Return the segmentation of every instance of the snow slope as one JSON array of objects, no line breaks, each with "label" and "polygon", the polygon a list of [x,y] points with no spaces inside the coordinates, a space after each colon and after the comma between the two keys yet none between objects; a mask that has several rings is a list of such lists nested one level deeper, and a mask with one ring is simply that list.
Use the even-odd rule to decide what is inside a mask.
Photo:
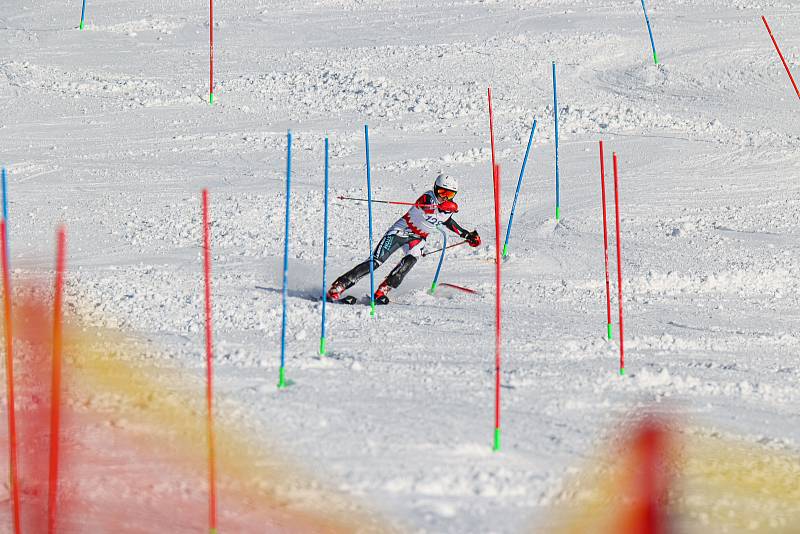
[{"label": "snow slope", "polygon": [[[68,305],[93,327],[123,331],[151,347],[132,358],[134,365],[177,368],[186,381],[203,377],[200,189],[211,188],[218,398],[259,429],[254,436],[385,518],[416,532],[511,532],[544,526],[569,474],[594,454],[620,421],[647,410],[674,414],[691,427],[709,427],[794,452],[798,451],[800,234],[800,118],[797,101],[761,21],[766,14],[790,64],[800,75],[800,11],[793,1],[656,0],[648,7],[662,66],[653,66],[640,4],[632,0],[381,0],[227,1],[215,6],[216,104],[208,106],[207,6],[185,0],[88,2],[86,31],[76,31],[80,13],[76,2],[34,0],[7,4],[0,15],[0,158],[10,170],[10,244],[16,275],[48,272],[57,223],[66,222],[69,233]],[[445,289],[428,296],[436,257],[421,262],[375,320],[364,306],[329,308],[328,358],[318,358],[322,232],[322,138],[331,136],[332,194],[361,196],[365,188],[363,126],[369,122],[375,199],[413,200],[442,170],[460,178],[458,221],[481,232],[485,244],[477,249],[458,248],[449,253],[441,279],[481,291],[476,297]],[[505,217],[508,212],[532,119],[539,121],[504,273],[503,453],[490,452],[493,411],[493,217],[486,91],[492,85]],[[617,344],[606,342],[597,140],[620,157],[627,377],[617,376]],[[286,129],[295,134],[287,369],[295,385],[279,393],[275,387],[279,357]],[[330,280],[368,255],[366,206],[336,200],[331,207]],[[559,65],[562,221],[554,221],[554,140],[551,61]],[[375,228],[378,237],[403,211],[376,205]],[[367,280],[354,293],[367,294]]]}]

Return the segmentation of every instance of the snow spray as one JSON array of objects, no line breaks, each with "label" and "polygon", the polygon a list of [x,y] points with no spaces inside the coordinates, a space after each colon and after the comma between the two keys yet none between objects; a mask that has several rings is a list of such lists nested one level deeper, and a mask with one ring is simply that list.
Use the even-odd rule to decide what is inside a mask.
[{"label": "snow spray", "polygon": [[14,534],[21,534],[20,499],[17,453],[17,439],[15,409],[14,378],[13,369],[13,343],[11,295],[7,235],[7,222],[3,219],[0,223],[0,253],[2,257],[2,267],[4,311],[4,318],[6,353],[7,405],[8,415],[9,459],[9,476],[11,488],[11,497]]},{"label": "snow spray", "polygon": [[794,79],[790,69],[782,53],[767,21],[765,17],[761,16],[763,21],[779,56],[788,75],[796,93],[799,99],[800,97],[800,90],[797,85]]},{"label": "snow spray", "polygon": [[203,211],[203,243],[205,290],[205,338],[207,383],[206,394],[207,416],[207,429],[209,480],[209,534],[217,534],[217,502],[216,479],[216,458],[213,407],[213,352],[212,329],[211,282],[211,255],[208,189],[204,189],[202,193]]},{"label": "snow spray", "polygon": [[374,265],[373,236],[372,196],[371,181],[370,156],[369,144],[368,125],[365,125],[365,142],[366,164],[368,207],[369,240],[370,258],[370,301],[371,309],[370,313],[371,317],[375,317],[374,278]]},{"label": "snow spray", "polygon": [[59,470],[59,456],[61,401],[61,370],[63,341],[62,336],[62,308],[64,284],[66,241],[66,231],[63,226],[58,230],[57,241],[57,257],[53,312],[52,369],[51,395],[50,446],[48,500],[48,534],[56,533],[57,519],[57,505]]},{"label": "snow spray", "polygon": [[214,68],[214,28],[213,5],[213,0],[209,0],[210,13],[209,22],[209,37],[210,41],[209,56],[210,63],[209,72],[210,76],[209,89],[209,103],[213,105],[214,99],[214,84],[213,80]]},{"label": "snow spray", "polygon": [[523,161],[518,181],[507,228],[502,254],[503,258],[507,257],[508,249],[508,242],[519,195],[525,170],[536,128],[537,122],[535,118],[534,120],[532,128]]},{"label": "snow spray", "polygon": [[287,316],[288,280],[289,256],[290,220],[291,173],[291,156],[292,136],[291,131],[287,131],[287,167],[285,221],[285,232],[284,251],[283,274],[282,306],[281,352],[278,389],[283,388],[287,385],[285,378],[285,360],[286,338]]},{"label": "snow spray", "polygon": [[80,30],[83,30],[84,28],[85,11],[86,5],[86,0],[83,0],[82,5],[81,19],[79,27]]},{"label": "snow spray", "polygon": [[554,98],[554,113],[555,135],[555,182],[556,204],[556,221],[560,220],[560,181],[559,158],[559,132],[558,109],[557,84],[556,71],[556,63],[553,61],[552,66],[553,92]]},{"label": "snow spray", "polygon": [[658,57],[655,46],[651,26],[645,4],[645,0],[641,0],[641,2],[648,31],[652,49],[653,57],[655,64],[658,65],[659,63]]},{"label": "snow spray", "polygon": [[604,152],[603,141],[599,141],[600,159],[601,189],[602,209],[603,233],[605,272],[605,277],[607,308],[607,336],[608,340],[612,340],[612,328],[611,311],[610,290],[609,269],[608,246],[607,219],[606,210],[606,196],[605,179]]},{"label": "snow spray", "polygon": [[501,397],[500,399],[501,371],[501,273],[500,220],[500,166],[496,165],[493,172],[493,179],[495,210],[496,266],[496,309],[495,318],[496,322],[495,335],[495,367],[496,373],[495,390],[495,422],[493,448],[494,451],[500,451],[500,440],[501,434],[500,425]]},{"label": "snow spray", "polygon": [[621,247],[620,213],[619,200],[619,185],[617,155],[613,153],[614,186],[615,206],[616,234],[617,260],[618,282],[619,327],[620,367],[620,375],[625,375],[624,352],[624,333],[623,310],[622,266]]},{"label": "snow spray", "polygon": [[328,249],[329,193],[329,139],[326,137],[324,141],[324,226],[323,249],[322,293],[321,297],[322,305],[321,334],[320,341],[320,354],[325,356],[326,348],[326,305],[327,301],[326,294],[327,280],[326,282]]},{"label": "snow spray", "polygon": [[447,247],[447,234],[440,228],[438,228],[442,236],[443,240],[443,245],[441,249],[441,253],[434,279],[431,286],[430,294],[434,294],[436,290],[438,284],[438,280],[441,270]]}]

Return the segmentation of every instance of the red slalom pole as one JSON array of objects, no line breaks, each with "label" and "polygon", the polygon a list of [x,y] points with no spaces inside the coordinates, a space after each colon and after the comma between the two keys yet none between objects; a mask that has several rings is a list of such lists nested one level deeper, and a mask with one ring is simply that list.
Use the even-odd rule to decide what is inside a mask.
[{"label": "red slalom pole", "polygon": [[493,126],[493,115],[492,96],[491,87],[489,87],[488,90],[489,122],[490,128],[491,156],[492,160],[492,164],[493,174],[496,166],[495,149],[495,142]]},{"label": "red slalom pole", "polygon": [[800,97],[800,90],[797,85],[794,79],[790,69],[782,53],[767,21],[765,17],[766,16],[762,16],[762,20],[764,23],[773,43],[776,50],[790,79],[790,80],[799,99]]},{"label": "red slalom pole", "polygon": [[606,197],[605,181],[604,150],[603,141],[599,141],[600,161],[601,183],[602,210],[604,248],[605,272],[605,277],[607,304],[607,339],[612,340],[612,328],[611,311],[610,290],[609,262],[608,251],[608,234],[607,230]]},{"label": "red slalom pole", "polygon": [[619,326],[620,348],[620,375],[625,375],[624,350],[624,333],[623,310],[622,264],[621,249],[620,209],[619,206],[619,193],[618,162],[616,153],[613,153],[614,186],[615,206],[616,234],[617,261],[618,281]]},{"label": "red slalom pole", "polygon": [[17,443],[13,364],[13,342],[11,297],[7,234],[7,225],[5,220],[0,220],[0,252],[2,258],[3,297],[4,303],[6,354],[7,400],[8,414],[9,456],[9,474],[12,496],[11,502],[12,506],[13,530],[15,534],[21,534],[20,495],[18,473]]},{"label": "red slalom pole", "polygon": [[214,33],[213,29],[214,27],[213,4],[214,0],[209,0],[210,12],[210,23],[209,25],[210,31],[209,35],[210,39],[210,50],[209,48],[210,56],[210,86],[209,103],[213,105],[214,99],[214,83],[213,79],[214,71]]},{"label": "red slalom pole", "polygon": [[62,348],[63,344],[62,327],[62,309],[64,286],[66,240],[66,231],[63,226],[58,230],[57,245],[57,254],[53,317],[53,343],[52,366],[51,408],[50,450],[48,501],[48,534],[56,533],[59,466],[61,381]]},{"label": "red slalom pole", "polygon": [[207,431],[209,466],[209,534],[217,534],[217,501],[216,478],[215,439],[213,416],[213,355],[212,330],[211,281],[210,231],[209,216],[209,199],[208,190],[204,188],[202,192],[203,212],[203,239],[204,261],[205,291],[205,319],[207,378],[207,389],[206,393],[207,409]]},{"label": "red slalom pole", "polygon": [[496,250],[496,308],[495,319],[496,323],[495,334],[495,368],[496,372],[495,389],[495,424],[493,450],[500,451],[500,442],[501,432],[500,428],[501,402],[501,393],[500,389],[501,385],[501,270],[502,260],[501,253],[500,190],[500,167],[496,165],[493,172],[495,224]]}]

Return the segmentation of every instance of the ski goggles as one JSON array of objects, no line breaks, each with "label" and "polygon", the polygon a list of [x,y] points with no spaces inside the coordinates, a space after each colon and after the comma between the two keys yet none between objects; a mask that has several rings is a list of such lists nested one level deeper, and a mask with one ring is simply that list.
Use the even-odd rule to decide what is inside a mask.
[{"label": "ski goggles", "polygon": [[455,191],[450,190],[442,188],[437,188],[435,191],[436,195],[444,199],[451,200],[455,197],[456,193]]}]

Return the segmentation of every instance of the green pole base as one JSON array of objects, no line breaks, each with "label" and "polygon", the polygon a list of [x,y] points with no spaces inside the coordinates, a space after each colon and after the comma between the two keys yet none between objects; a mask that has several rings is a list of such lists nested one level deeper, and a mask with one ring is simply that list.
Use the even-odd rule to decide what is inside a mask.
[{"label": "green pole base", "polygon": [[277,387],[280,389],[286,388],[285,368],[281,367],[279,371],[279,381]]},{"label": "green pole base", "polygon": [[508,245],[506,244],[504,244],[502,253],[502,257],[505,258],[508,256]]},{"label": "green pole base", "polygon": [[326,354],[326,341],[324,337],[320,337],[320,346],[319,350],[321,356]]},{"label": "green pole base", "polygon": [[82,30],[84,29],[84,22],[83,20],[80,22],[79,29]]},{"label": "green pole base", "polygon": [[625,374],[625,369],[626,368],[622,367],[619,372],[620,376],[624,376]]},{"label": "green pole base", "polygon": [[654,53],[654,61],[656,65],[659,65],[659,61],[658,58],[657,53]]},{"label": "green pole base", "polygon": [[209,104],[212,105],[213,105],[214,101],[214,95],[212,91],[209,96]]},{"label": "green pole base", "polygon": [[374,300],[375,299],[371,300],[371,308],[370,315],[371,317],[375,317],[375,312],[376,314],[375,307],[376,305]]},{"label": "green pole base", "polygon": [[430,293],[431,295],[435,294],[435,292],[437,288],[437,283],[433,282],[431,287],[430,289]]},{"label": "green pole base", "polygon": [[495,428],[494,433],[494,438],[492,450],[496,452],[500,451],[500,444],[501,432],[500,428]]},{"label": "green pole base", "polygon": [[612,330],[612,324],[609,323],[607,326],[607,336],[608,340],[612,340],[613,339]]},{"label": "green pole base", "polygon": [[217,534],[217,528],[210,528],[209,530],[209,534]]},{"label": "green pole base", "polygon": [[560,208],[558,205],[556,208],[556,219],[557,221],[560,220]]}]

